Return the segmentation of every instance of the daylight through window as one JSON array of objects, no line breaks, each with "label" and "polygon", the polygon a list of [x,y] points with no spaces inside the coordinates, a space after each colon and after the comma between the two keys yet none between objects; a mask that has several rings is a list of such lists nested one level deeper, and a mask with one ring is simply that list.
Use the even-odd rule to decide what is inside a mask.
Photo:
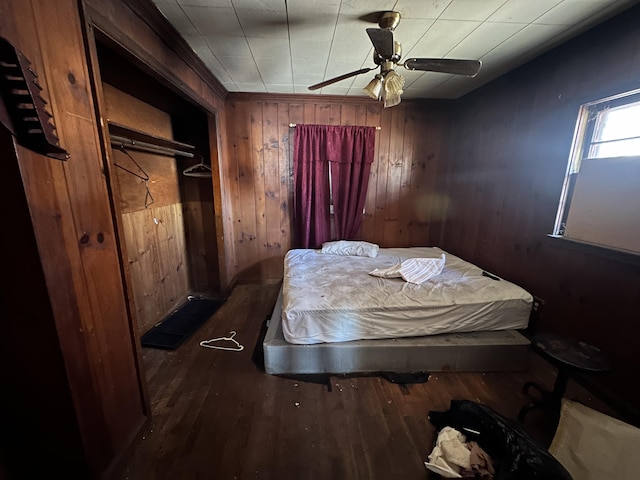
[{"label": "daylight through window", "polygon": [[569,161],[553,235],[620,250],[640,253],[640,90],[631,92],[582,105],[579,112]]}]

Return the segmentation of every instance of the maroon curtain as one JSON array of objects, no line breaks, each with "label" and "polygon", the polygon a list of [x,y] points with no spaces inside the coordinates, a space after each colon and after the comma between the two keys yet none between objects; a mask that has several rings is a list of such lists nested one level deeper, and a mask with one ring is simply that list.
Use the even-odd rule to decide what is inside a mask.
[{"label": "maroon curtain", "polygon": [[298,244],[302,248],[320,248],[323,242],[331,240],[329,172],[329,168],[327,158],[326,127],[318,125],[298,125],[295,129],[294,152],[294,226]]},{"label": "maroon curtain", "polygon": [[374,158],[375,136],[375,127],[345,126],[343,127],[328,127],[327,150],[327,156],[330,162],[331,174],[331,187],[334,211],[335,231],[337,239],[353,240],[361,227],[371,165]]},{"label": "maroon curtain", "polygon": [[[361,226],[363,210],[369,178],[370,170],[374,155],[375,127],[310,125],[298,125],[295,130],[294,153],[294,222],[297,235],[297,242],[301,248],[320,248],[323,243],[331,239],[330,201],[332,192],[335,223],[335,234],[338,239],[353,239]],[[329,183],[329,167],[331,171],[331,194]]]}]

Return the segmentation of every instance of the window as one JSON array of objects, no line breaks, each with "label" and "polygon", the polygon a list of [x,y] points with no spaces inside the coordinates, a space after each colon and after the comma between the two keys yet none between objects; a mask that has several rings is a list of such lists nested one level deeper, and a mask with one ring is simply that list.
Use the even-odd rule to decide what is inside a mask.
[{"label": "window", "polygon": [[553,235],[620,250],[640,253],[640,90],[631,92],[600,100],[582,105],[579,112],[570,156]]}]

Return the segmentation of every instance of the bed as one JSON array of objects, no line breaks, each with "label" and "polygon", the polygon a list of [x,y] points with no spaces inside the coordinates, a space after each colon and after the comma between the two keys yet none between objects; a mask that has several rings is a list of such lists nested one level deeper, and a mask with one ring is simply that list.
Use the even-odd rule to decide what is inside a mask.
[{"label": "bed", "polygon": [[[285,256],[283,285],[263,344],[266,373],[350,373],[360,371],[389,371],[402,372],[426,370],[523,370],[527,368],[529,340],[517,331],[527,327],[533,299],[527,291],[437,247],[414,247],[410,248],[380,248],[376,256],[325,254],[321,250],[305,249],[290,250]],[[434,259],[444,258],[444,267],[441,272],[421,284],[414,284],[402,278],[382,278],[369,274],[375,271],[385,271],[411,258]]]}]

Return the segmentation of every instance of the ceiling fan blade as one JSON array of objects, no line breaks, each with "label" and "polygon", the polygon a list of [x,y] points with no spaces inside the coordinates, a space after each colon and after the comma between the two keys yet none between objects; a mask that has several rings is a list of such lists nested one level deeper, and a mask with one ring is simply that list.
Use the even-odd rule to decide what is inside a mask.
[{"label": "ceiling fan blade", "polygon": [[337,82],[356,76],[360,74],[368,72],[377,68],[378,67],[373,67],[369,68],[364,68],[351,72],[345,74],[322,82],[308,87],[309,90],[316,90]]},{"label": "ceiling fan blade", "polygon": [[412,70],[416,70],[437,72],[462,75],[473,77],[478,73],[482,64],[480,60],[439,59],[433,58],[412,58],[406,60],[404,63],[405,68]]},{"label": "ceiling fan blade", "polygon": [[378,55],[385,59],[390,59],[394,53],[394,42],[392,30],[377,28],[367,28],[366,30]]}]

